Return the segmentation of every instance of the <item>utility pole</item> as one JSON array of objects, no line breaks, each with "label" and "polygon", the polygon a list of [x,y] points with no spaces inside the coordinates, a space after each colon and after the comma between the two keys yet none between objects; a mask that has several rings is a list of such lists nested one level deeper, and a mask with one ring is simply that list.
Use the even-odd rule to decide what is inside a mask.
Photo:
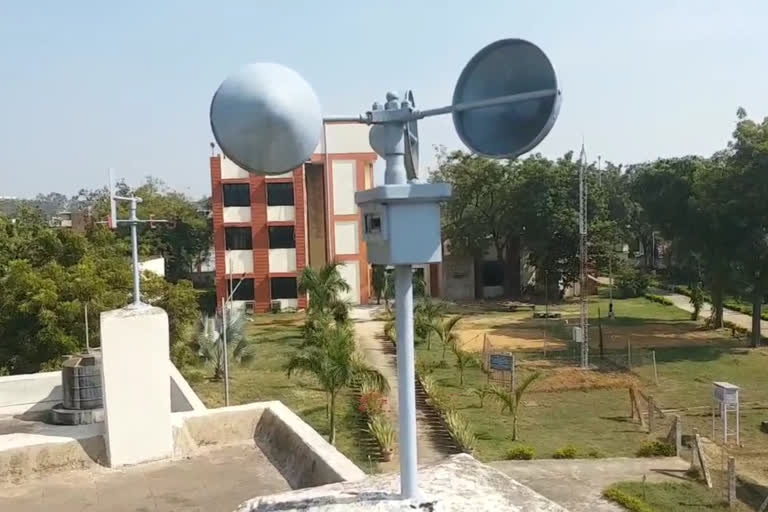
[{"label": "utility pole", "polygon": [[585,180],[586,166],[586,153],[583,143],[580,156],[581,164],[579,170],[579,218],[580,240],[580,326],[582,335],[581,348],[581,367],[586,370],[589,366],[589,344],[587,286],[587,184]]}]

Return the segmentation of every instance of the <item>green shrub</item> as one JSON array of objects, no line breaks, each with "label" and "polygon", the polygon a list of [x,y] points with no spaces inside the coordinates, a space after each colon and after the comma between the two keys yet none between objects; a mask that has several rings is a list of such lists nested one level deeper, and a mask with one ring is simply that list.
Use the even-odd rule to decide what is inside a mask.
[{"label": "green shrub", "polygon": [[673,302],[665,297],[657,295],[651,294],[646,293],[644,296],[646,299],[663,305],[673,306],[674,304]]},{"label": "green shrub", "polygon": [[200,383],[206,380],[207,376],[206,372],[202,369],[190,367],[186,367],[182,370],[182,374],[189,384],[193,384]]},{"label": "green shrub", "polygon": [[648,288],[650,279],[648,274],[628,266],[619,270],[616,276],[616,285],[621,296],[625,298],[629,298],[641,296],[645,294]]},{"label": "green shrub", "polygon": [[446,424],[452,436],[463,452],[470,454],[473,452],[476,444],[476,437],[468,421],[454,410],[448,410],[443,415]]},{"label": "green shrub", "polygon": [[506,452],[505,457],[506,460],[529,460],[533,459],[535,452],[533,447],[528,445],[519,445],[513,447]]},{"label": "green shrub", "polygon": [[378,443],[382,450],[387,451],[391,451],[394,449],[395,441],[395,431],[391,422],[384,414],[377,414],[379,415],[372,416],[368,422],[368,430]]},{"label": "green shrub", "polygon": [[554,452],[553,457],[555,459],[575,459],[578,453],[576,448],[572,446],[566,446]]},{"label": "green shrub", "polygon": [[645,502],[618,489],[612,487],[607,489],[603,492],[603,496],[607,499],[612,501],[620,505],[631,512],[654,512]]},{"label": "green shrub", "polygon": [[603,458],[604,456],[599,450],[595,449],[591,449],[587,454],[587,457],[590,458],[596,459],[597,458]]},{"label": "green shrub", "polygon": [[636,455],[638,457],[667,457],[676,455],[675,447],[667,443],[659,441],[651,441],[646,443],[637,450]]}]

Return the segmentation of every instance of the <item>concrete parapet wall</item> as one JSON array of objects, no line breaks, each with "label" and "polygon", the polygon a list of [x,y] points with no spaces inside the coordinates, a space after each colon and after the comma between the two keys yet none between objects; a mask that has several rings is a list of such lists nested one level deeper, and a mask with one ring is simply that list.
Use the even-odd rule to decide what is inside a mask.
[{"label": "concrete parapet wall", "polygon": [[45,411],[62,402],[61,375],[60,371],[8,376],[0,377],[0,415],[22,415],[26,413]]},{"label": "concrete parapet wall", "polygon": [[273,402],[264,412],[256,428],[255,437],[256,443],[271,461],[281,472],[290,485],[295,488],[310,487],[338,482],[360,480],[366,476],[364,472],[332,446],[314,430],[283,404],[279,402]]},{"label": "concrete parapet wall", "polygon": [[338,482],[359,480],[365,477],[364,472],[327,442],[314,430],[280,402],[272,401],[201,411],[193,411],[173,414],[175,457],[190,456],[204,448],[250,441],[255,443],[270,460],[292,487],[298,488]]},{"label": "concrete parapet wall", "polygon": [[[61,371],[53,371],[0,377],[0,415],[19,416],[28,413],[42,413],[53,408],[57,404],[62,403]],[[205,406],[170,360],[169,362],[171,408],[172,412],[177,412],[195,410],[204,410]]]},{"label": "concrete parapet wall", "polygon": [[44,476],[54,472],[88,468],[97,464],[106,464],[106,452],[101,423],[76,427],[50,427],[45,431],[35,434],[7,434],[0,437],[0,483],[17,483],[33,477]]}]

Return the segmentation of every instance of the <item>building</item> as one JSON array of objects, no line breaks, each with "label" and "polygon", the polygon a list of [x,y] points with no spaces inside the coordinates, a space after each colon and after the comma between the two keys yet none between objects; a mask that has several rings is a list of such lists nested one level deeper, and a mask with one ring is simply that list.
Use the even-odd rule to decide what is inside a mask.
[{"label": "building", "polygon": [[317,269],[330,261],[340,262],[342,275],[350,285],[351,290],[347,299],[354,304],[368,302],[370,295],[370,271],[362,236],[360,215],[353,196],[356,191],[371,188],[373,183],[373,164],[377,157],[368,143],[369,126],[357,124],[326,124],[322,141],[308,161],[299,168],[280,175],[266,176],[248,173],[221,154],[210,157],[214,241],[215,281],[218,303],[231,293],[234,301],[252,307],[255,312],[267,312],[277,303],[283,309],[306,308],[306,297],[297,292],[297,278],[307,265]]}]

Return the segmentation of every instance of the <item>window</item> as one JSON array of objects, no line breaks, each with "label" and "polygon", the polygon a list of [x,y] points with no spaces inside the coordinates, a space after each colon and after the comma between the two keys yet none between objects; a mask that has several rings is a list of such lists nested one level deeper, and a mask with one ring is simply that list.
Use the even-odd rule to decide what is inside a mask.
[{"label": "window", "polygon": [[251,227],[225,227],[226,249],[229,250],[252,250],[252,244]]},{"label": "window", "polygon": [[482,261],[482,276],[483,286],[503,286],[504,274],[504,267],[501,261]]},{"label": "window", "polygon": [[250,191],[249,186],[246,182],[245,184],[223,184],[223,207],[246,207],[250,206]]},{"label": "window", "polygon": [[271,300],[282,299],[295,299],[298,297],[297,288],[297,281],[295,277],[275,277],[270,279],[271,291]]},{"label": "window", "polygon": [[294,198],[293,183],[267,183],[267,206],[294,206]]},{"label": "window", "polygon": [[294,226],[272,226],[268,228],[269,234],[269,249],[291,248],[295,248],[295,231]]},{"label": "window", "polygon": [[254,279],[250,278],[241,279],[235,279],[227,281],[227,296],[230,292],[230,289],[234,291],[232,296],[232,300],[253,301],[255,297],[254,286]]}]

